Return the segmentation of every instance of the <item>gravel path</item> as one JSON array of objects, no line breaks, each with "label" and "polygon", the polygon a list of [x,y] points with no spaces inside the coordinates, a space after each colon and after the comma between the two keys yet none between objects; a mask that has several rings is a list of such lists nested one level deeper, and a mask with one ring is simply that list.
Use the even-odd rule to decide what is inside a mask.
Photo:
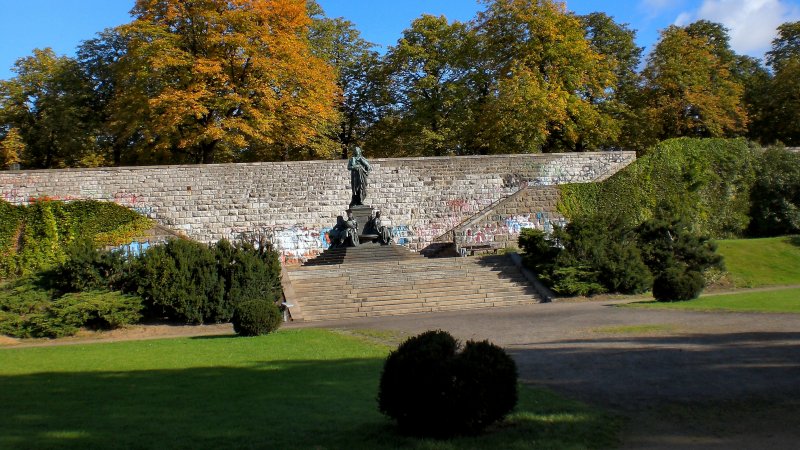
[{"label": "gravel path", "polygon": [[517,361],[522,379],[613,410],[629,418],[624,441],[625,448],[713,448],[795,449],[800,439],[800,314],[694,312],[615,307],[620,301],[603,302],[557,303],[488,310],[297,325],[337,328],[364,328],[394,330],[413,335],[430,329],[444,329],[461,339],[489,340],[508,349]]}]

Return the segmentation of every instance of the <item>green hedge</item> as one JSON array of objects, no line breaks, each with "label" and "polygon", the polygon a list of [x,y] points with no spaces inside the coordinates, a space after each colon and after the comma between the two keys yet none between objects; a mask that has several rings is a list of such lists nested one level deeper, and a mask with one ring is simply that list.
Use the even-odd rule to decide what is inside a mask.
[{"label": "green hedge", "polygon": [[580,184],[562,185],[559,211],[569,219],[584,215],[613,214],[632,227],[653,217],[658,208],[667,207],[690,220],[695,231],[716,238],[740,237],[749,225],[750,190],[755,180],[758,152],[742,139],[705,139],[679,138],[662,142],[636,161],[604,182]]},{"label": "green hedge", "polygon": [[118,245],[126,243],[152,226],[152,221],[129,209],[110,202],[86,201],[58,202],[46,199],[39,199],[26,206],[14,206],[0,199],[0,279],[17,276],[23,276],[52,267],[64,261],[66,257],[65,251],[73,241],[79,238],[89,238],[98,246]]}]

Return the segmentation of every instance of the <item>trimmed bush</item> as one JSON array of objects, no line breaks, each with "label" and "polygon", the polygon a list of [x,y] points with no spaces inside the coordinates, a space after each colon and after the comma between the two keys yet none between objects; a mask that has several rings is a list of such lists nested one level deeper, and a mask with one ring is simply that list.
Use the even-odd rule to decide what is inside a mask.
[{"label": "trimmed bush", "polygon": [[233,326],[236,333],[242,336],[257,336],[267,334],[277,330],[280,326],[282,322],[282,315],[278,307],[272,301],[258,300],[247,300],[241,302],[236,306],[232,321]]},{"label": "trimmed bush", "polygon": [[429,331],[404,341],[386,360],[379,384],[378,405],[381,412],[396,421],[402,432],[416,436],[448,437],[461,434],[476,434],[506,416],[517,403],[517,372],[515,362],[500,348],[487,342],[468,342],[460,353],[460,345],[449,333],[442,331]]},{"label": "trimmed bush", "polygon": [[654,280],[653,289],[653,295],[656,300],[660,302],[685,301],[693,299],[698,297],[702,291],[705,285],[705,280],[701,272],[684,268],[679,266],[675,266],[667,269],[663,272]]}]

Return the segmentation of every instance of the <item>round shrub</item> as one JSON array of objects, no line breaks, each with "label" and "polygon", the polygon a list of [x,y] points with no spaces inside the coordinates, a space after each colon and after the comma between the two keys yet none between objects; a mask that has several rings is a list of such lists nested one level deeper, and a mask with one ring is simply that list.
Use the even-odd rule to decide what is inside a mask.
[{"label": "round shrub", "polygon": [[282,316],[280,310],[274,303],[264,300],[247,300],[238,304],[233,315],[232,320],[233,326],[236,333],[242,336],[255,336],[267,334],[277,330],[282,322]]},{"label": "round shrub", "polygon": [[508,414],[515,406],[517,399],[517,372],[515,363],[501,348],[487,342],[468,342],[460,352],[460,345],[451,335],[443,331],[429,331],[407,340],[387,358],[380,381],[378,399],[380,411],[397,422],[401,432],[417,436],[446,437],[462,434],[476,434]]},{"label": "round shrub", "polygon": [[653,289],[653,295],[656,300],[661,302],[680,301],[690,300],[698,297],[702,291],[705,285],[705,281],[701,272],[694,270],[689,270],[679,267],[669,267],[654,280]]}]

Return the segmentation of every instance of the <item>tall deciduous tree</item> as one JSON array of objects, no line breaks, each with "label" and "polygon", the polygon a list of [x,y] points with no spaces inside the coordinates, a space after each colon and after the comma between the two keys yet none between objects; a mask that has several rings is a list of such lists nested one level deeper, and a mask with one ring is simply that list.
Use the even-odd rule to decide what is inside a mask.
[{"label": "tall deciduous tree", "polygon": [[637,70],[641,61],[642,47],[638,47],[635,42],[636,32],[630,29],[627,24],[619,24],[603,12],[596,12],[580,17],[586,32],[586,36],[593,50],[602,55],[608,60],[616,77],[616,83],[608,95],[600,99],[590,99],[605,113],[618,120],[622,131],[615,141],[606,143],[607,147],[617,145],[627,148],[637,147],[640,139],[639,110],[641,77]]},{"label": "tall deciduous tree", "polygon": [[135,21],[117,29],[127,44],[127,52],[117,62],[117,88],[111,119],[117,134],[139,142],[139,160],[204,163],[241,160],[292,159],[331,156],[333,147],[325,135],[336,119],[335,101],[338,94],[332,69],[322,60],[311,53],[307,35],[309,21],[304,0],[138,0],[132,11]]},{"label": "tall deciduous tree", "polygon": [[372,145],[379,153],[381,147],[399,155],[420,155],[435,156],[470,153],[468,139],[474,119],[471,109],[476,93],[470,88],[468,80],[475,64],[476,34],[467,24],[456,21],[451,23],[443,16],[424,15],[412,22],[411,27],[405,31],[396,46],[390,48],[384,60],[384,79],[378,82],[385,83],[387,92],[391,94],[392,113],[376,126],[377,136],[384,140],[382,145]]},{"label": "tall deciduous tree", "polygon": [[12,70],[18,75],[12,79],[0,82],[0,124],[8,128],[17,128],[27,150],[20,157],[23,166],[34,168],[52,168],[103,164],[93,157],[95,146],[93,135],[94,124],[91,106],[92,91],[75,59],[56,55],[51,48],[33,50],[33,55],[19,59]]},{"label": "tall deciduous tree", "polygon": [[608,97],[608,91],[615,86],[614,67],[607,58],[595,51],[585,36],[583,25],[577,17],[568,13],[563,3],[550,0],[485,0],[488,8],[478,16],[478,27],[485,38],[488,55],[483,60],[491,62],[494,81],[494,93],[481,116],[482,140],[488,152],[526,152],[593,149],[615,138],[619,131],[618,122],[600,109],[598,105]]},{"label": "tall deciduous tree", "polygon": [[781,142],[787,145],[794,146],[800,145],[800,21],[782,24],[778,29],[779,34],[772,44],[772,48],[767,54],[767,60],[774,72],[774,76],[770,81],[763,99],[763,107],[759,123],[761,131],[760,138],[765,143]]},{"label": "tall deciduous tree", "polygon": [[662,139],[681,136],[718,137],[741,135],[746,130],[747,116],[742,103],[743,87],[731,74],[731,61],[725,61],[720,52],[721,44],[717,40],[685,28],[670,26],[662,32],[660,40],[651,54],[644,70],[646,106],[644,119],[653,127],[651,131],[653,138]]},{"label": "tall deciduous tree", "polygon": [[338,102],[339,117],[336,137],[341,148],[342,158],[347,158],[349,149],[357,145],[363,145],[365,137],[370,125],[376,122],[381,113],[379,109],[381,104],[380,85],[374,76],[379,69],[380,61],[379,53],[374,50],[375,45],[363,39],[353,23],[342,18],[327,18],[320,6],[313,0],[308,0],[309,14],[312,20],[309,30],[309,35],[312,52],[332,66],[336,73],[337,84],[342,94]]},{"label": "tall deciduous tree", "polygon": [[25,145],[17,128],[12,127],[7,130],[2,138],[0,138],[0,168],[10,168],[12,165],[20,163],[21,159],[19,158],[25,153]]}]

